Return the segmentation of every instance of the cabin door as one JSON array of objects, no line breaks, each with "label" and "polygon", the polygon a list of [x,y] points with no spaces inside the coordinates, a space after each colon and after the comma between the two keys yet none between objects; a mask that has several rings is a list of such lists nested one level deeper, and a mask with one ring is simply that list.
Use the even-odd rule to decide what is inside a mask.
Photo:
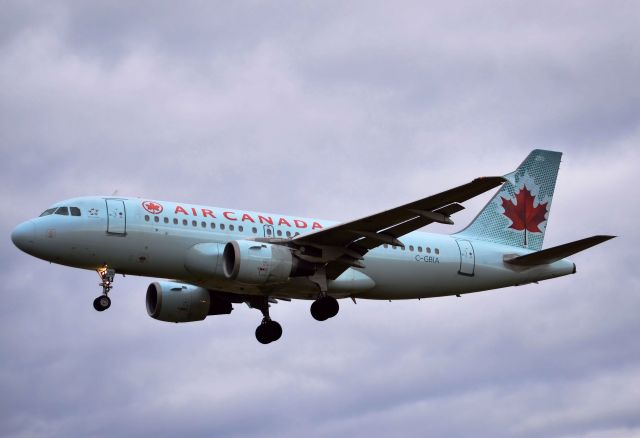
[{"label": "cabin door", "polygon": [[113,234],[126,235],[126,211],[124,201],[115,199],[106,199],[107,215],[107,233]]},{"label": "cabin door", "polygon": [[474,276],[475,264],[475,256],[473,247],[470,241],[466,240],[456,240],[459,247],[460,255],[460,265],[458,273],[462,275],[470,276]]}]

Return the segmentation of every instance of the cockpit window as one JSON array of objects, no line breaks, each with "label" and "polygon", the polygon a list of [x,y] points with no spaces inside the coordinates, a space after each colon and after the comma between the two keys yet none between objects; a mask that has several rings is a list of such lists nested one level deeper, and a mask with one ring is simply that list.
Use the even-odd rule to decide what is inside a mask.
[{"label": "cockpit window", "polygon": [[45,210],[40,216],[40,217],[49,215],[54,214],[67,216],[71,215],[72,216],[81,216],[81,212],[80,208],[76,207],[70,207],[64,206],[62,207],[56,207]]}]

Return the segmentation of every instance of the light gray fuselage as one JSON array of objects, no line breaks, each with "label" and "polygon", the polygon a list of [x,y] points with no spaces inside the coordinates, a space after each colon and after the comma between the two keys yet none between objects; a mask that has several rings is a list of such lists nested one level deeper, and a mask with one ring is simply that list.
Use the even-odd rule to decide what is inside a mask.
[{"label": "light gray fuselage", "polygon": [[[257,237],[276,237],[279,230],[283,235],[316,231],[310,226],[326,228],[334,224],[328,221],[167,202],[162,202],[163,211],[154,215],[143,208],[141,198],[84,197],[60,202],[55,205],[74,205],[83,209],[80,217],[52,215],[32,219],[19,226],[28,237],[21,248],[32,255],[55,263],[91,270],[104,266],[113,267],[118,273],[171,279],[233,293],[268,295],[278,298],[315,299],[318,295],[318,287],[305,277],[293,278],[284,283],[255,286],[225,279],[222,269],[222,251],[226,243],[232,240],[253,239]],[[385,245],[369,251],[363,259],[364,268],[350,268],[334,281],[330,281],[328,293],[336,298],[351,297],[370,299],[411,299],[460,294],[528,283],[575,273],[575,265],[567,260],[525,269],[515,267],[504,262],[505,257],[527,254],[529,250],[451,235],[413,232],[400,239],[406,249]]]}]

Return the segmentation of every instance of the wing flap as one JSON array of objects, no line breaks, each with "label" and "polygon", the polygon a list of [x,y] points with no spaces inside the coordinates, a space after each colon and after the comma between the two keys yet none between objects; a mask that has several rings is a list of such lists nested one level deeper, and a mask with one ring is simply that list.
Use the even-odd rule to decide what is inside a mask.
[{"label": "wing flap", "polygon": [[[425,215],[422,215],[386,229],[381,232],[382,233],[396,239],[402,236],[419,229],[436,221],[432,218]],[[380,245],[380,241],[366,237],[353,243],[350,247],[359,252],[361,248],[368,250],[372,249]],[[440,209],[438,209],[433,212],[447,217],[464,209],[462,205],[457,203],[453,203]]]}]

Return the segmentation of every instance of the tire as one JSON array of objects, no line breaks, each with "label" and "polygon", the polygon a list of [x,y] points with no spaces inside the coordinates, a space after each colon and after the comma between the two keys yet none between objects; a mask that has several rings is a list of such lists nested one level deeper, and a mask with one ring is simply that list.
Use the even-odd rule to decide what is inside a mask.
[{"label": "tire", "polygon": [[339,311],[339,305],[337,300],[333,297],[329,296],[325,296],[314,301],[311,306],[311,313],[314,319],[320,321],[324,321],[337,315]]},{"label": "tire", "polygon": [[325,314],[323,311],[323,307],[321,301],[322,300],[317,300],[312,303],[310,310],[312,317],[318,321],[325,321],[327,318],[326,319]]},{"label": "tire", "polygon": [[96,298],[93,303],[93,306],[95,310],[101,312],[108,309],[111,305],[111,301],[109,297],[105,295],[103,295]]},{"label": "tire", "polygon": [[262,324],[256,328],[255,334],[256,338],[260,343],[264,344],[268,344],[272,342],[277,341],[282,335],[282,327],[278,322],[274,321],[269,321]]},{"label": "tire", "polygon": [[267,323],[269,336],[272,342],[279,340],[282,335],[282,328],[280,324],[275,321],[271,321]]},{"label": "tire", "polygon": [[334,317],[338,314],[339,310],[339,304],[336,298],[329,296],[327,296],[323,298],[325,305],[324,303],[325,308],[326,314],[325,313],[327,319]]},{"label": "tire", "polygon": [[267,328],[267,324],[261,324],[256,328],[255,335],[257,340],[262,344],[268,344],[272,341],[269,338],[269,336]]}]

